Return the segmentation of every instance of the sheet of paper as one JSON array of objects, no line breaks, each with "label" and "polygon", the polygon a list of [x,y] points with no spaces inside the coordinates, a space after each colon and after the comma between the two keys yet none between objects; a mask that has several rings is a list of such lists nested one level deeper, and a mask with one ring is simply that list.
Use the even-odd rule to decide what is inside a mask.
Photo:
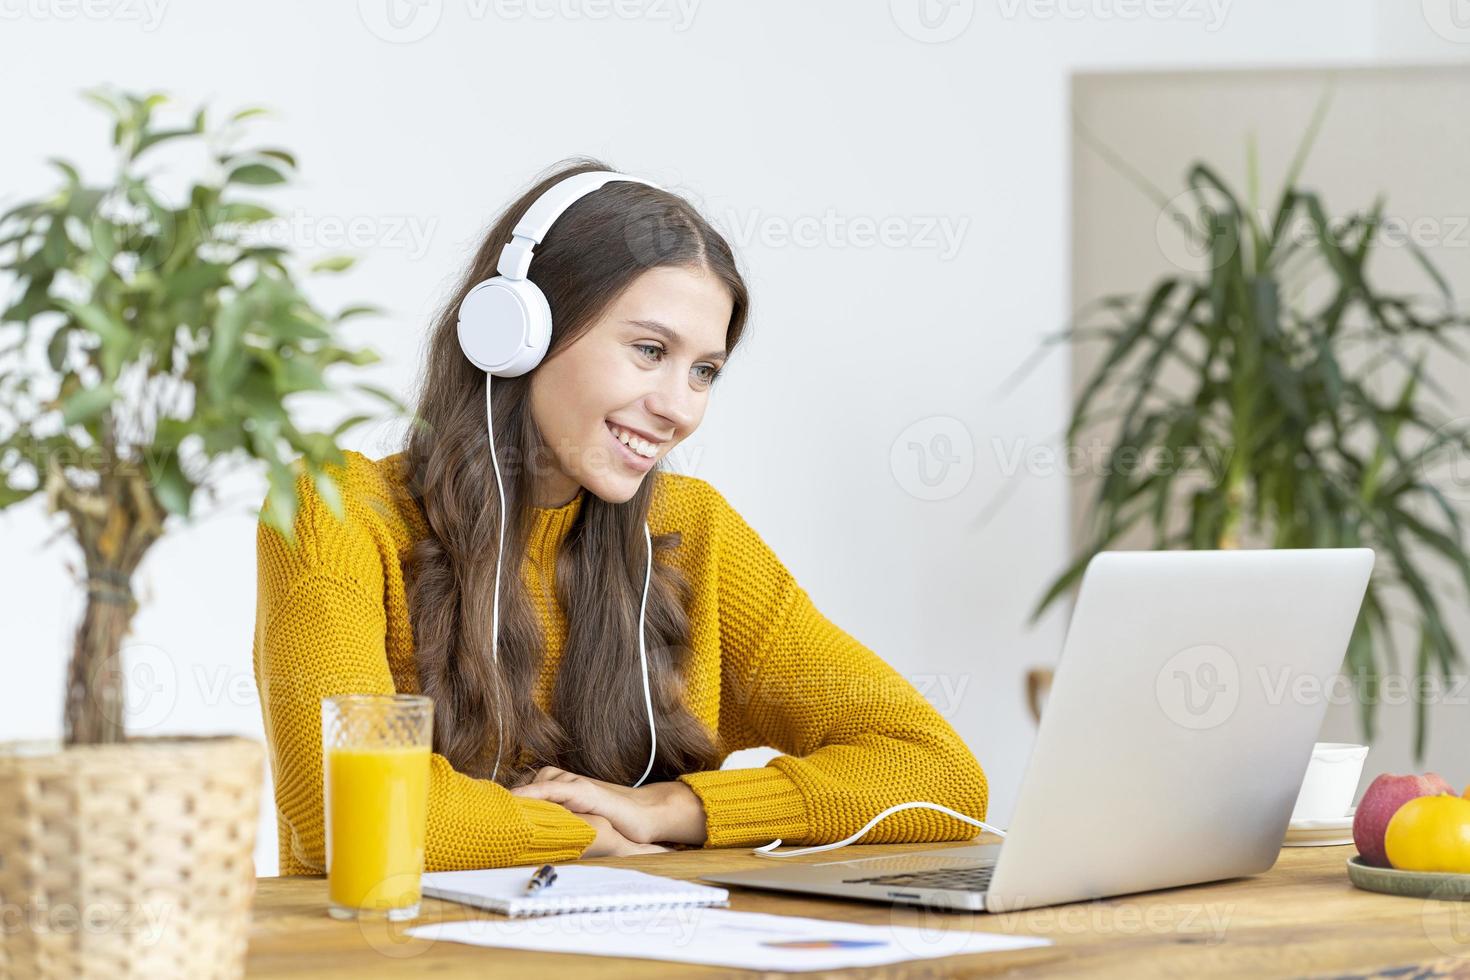
[{"label": "sheet of paper", "polygon": [[1048,939],[975,931],[973,917],[949,914],[931,920],[926,928],[863,924],[709,908],[665,908],[661,909],[591,912],[529,919],[512,919],[488,916],[471,920],[428,924],[407,929],[408,935],[427,940],[443,940],[483,946],[537,951],[640,958],[771,971],[796,972],[882,965],[898,962],[1051,945]]}]

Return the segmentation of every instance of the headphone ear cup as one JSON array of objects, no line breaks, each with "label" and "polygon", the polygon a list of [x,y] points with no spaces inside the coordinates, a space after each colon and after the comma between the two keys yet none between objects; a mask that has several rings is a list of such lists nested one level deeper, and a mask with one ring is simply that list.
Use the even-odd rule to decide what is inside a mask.
[{"label": "headphone ear cup", "polygon": [[463,354],[479,368],[497,377],[514,377],[527,373],[538,365],[548,351],[551,334],[551,314],[548,302],[538,286],[529,280],[497,276],[474,285],[462,302],[458,314],[457,332]]}]

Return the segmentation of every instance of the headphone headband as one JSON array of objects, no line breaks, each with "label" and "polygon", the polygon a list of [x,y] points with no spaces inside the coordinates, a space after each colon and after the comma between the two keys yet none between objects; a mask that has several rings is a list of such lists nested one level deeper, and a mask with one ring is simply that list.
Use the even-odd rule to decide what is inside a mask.
[{"label": "headphone headband", "polygon": [[510,279],[526,279],[533,248],[541,243],[561,214],[579,199],[611,182],[618,181],[634,182],[661,189],[660,185],[644,179],[613,171],[592,171],[573,175],[548,188],[527,210],[514,228],[512,240],[503,247],[496,269],[500,275]]}]

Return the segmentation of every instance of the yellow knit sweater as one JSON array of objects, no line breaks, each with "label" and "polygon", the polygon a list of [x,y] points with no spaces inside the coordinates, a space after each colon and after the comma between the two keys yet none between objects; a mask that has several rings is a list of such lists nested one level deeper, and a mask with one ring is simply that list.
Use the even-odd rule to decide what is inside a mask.
[{"label": "yellow knit sweater", "polygon": [[[657,471],[649,524],[654,535],[681,530],[681,546],[659,558],[676,564],[691,583],[691,647],[686,688],[690,710],[718,736],[722,753],[766,745],[783,752],[763,767],[688,773],[680,777],[704,803],[710,846],[759,845],[780,837],[792,845],[830,842],[852,834],[879,811],[900,801],[928,799],[983,820],[989,798],[986,775],[954,730],[900,674],[822,615],[772,551],[712,485],[696,478]],[[324,866],[320,699],[344,692],[419,692],[401,558],[428,531],[421,512],[403,490],[402,454],[374,461],[350,450],[341,474],[346,521],[338,522],[305,475],[300,479],[295,548],[262,521],[258,529],[258,593],[253,659],[274,778],[282,874],[320,873]],[[446,870],[567,861],[578,857],[594,839],[593,827],[557,804],[514,796],[497,783],[458,772],[438,753],[432,755],[425,869]],[[552,581],[542,581],[585,498],[585,488],[565,507],[535,510],[535,530],[521,575],[536,597],[546,634],[546,657],[535,698],[547,710],[567,627]],[[975,829],[938,811],[911,809],[886,818],[863,839],[865,843],[971,839]]]}]

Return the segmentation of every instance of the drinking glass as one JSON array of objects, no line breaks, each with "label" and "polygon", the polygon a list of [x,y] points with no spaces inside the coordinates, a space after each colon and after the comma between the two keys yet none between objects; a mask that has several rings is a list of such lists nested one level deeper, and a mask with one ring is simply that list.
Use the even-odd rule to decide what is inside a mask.
[{"label": "drinking glass", "polygon": [[326,854],[330,915],[343,920],[370,914],[384,914],[394,922],[416,918],[419,912],[421,875],[424,866],[430,754],[432,741],[432,698],[418,695],[345,694],[322,699],[322,727]]}]

